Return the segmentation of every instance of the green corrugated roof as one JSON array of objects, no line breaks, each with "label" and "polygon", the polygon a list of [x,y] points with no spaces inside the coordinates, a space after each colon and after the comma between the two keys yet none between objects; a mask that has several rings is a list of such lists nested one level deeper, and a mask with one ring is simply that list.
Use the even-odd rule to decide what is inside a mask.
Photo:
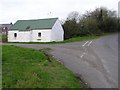
[{"label": "green corrugated roof", "polygon": [[58,18],[51,18],[47,19],[43,19],[31,20],[19,20],[9,29],[12,30],[27,30],[40,29],[51,29]]}]

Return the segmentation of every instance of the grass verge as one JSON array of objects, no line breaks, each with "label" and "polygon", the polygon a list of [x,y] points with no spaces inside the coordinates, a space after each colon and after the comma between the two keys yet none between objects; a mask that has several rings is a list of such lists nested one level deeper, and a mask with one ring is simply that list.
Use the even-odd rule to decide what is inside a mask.
[{"label": "grass verge", "polygon": [[2,53],[3,58],[2,59],[2,84],[3,88],[81,88],[83,87],[80,80],[77,79],[74,74],[53,58],[51,58],[51,62],[46,59],[48,59],[43,52],[44,51],[39,51],[32,49],[24,48],[13,46],[3,46]]}]

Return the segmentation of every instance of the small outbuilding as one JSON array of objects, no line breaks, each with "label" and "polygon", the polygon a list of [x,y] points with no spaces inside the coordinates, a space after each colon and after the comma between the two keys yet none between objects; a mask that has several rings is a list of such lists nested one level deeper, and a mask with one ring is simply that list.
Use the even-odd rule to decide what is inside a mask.
[{"label": "small outbuilding", "polygon": [[8,33],[8,31],[12,25],[12,23],[8,24],[0,24],[0,33],[4,34],[2,35],[7,35]]},{"label": "small outbuilding", "polygon": [[46,42],[59,41],[63,41],[64,39],[64,31],[60,22],[58,19],[59,18],[48,18],[50,19],[45,19],[29,20],[19,20],[12,26],[8,32],[8,42]]}]

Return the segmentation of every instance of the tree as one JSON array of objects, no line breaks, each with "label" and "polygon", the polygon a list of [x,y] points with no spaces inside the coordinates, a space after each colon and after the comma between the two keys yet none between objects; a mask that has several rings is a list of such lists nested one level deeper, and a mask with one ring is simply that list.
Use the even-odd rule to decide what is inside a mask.
[{"label": "tree", "polygon": [[80,16],[79,12],[75,11],[71,12],[68,14],[67,20],[76,20],[74,21],[79,22]]},{"label": "tree", "polygon": [[67,39],[73,37],[79,36],[79,32],[80,34],[78,27],[78,22],[80,17],[78,16],[80,16],[78,12],[74,11],[75,12],[71,12],[68,16],[67,19],[64,23],[63,26],[65,34],[65,39]]},{"label": "tree", "polygon": [[67,18],[63,25],[63,26],[65,33],[65,39],[67,39],[73,37],[79,36],[92,35],[100,35],[104,33],[109,33],[118,31],[118,30],[120,27],[120,23],[117,22],[119,22],[117,16],[116,12],[111,10],[108,10],[108,9],[104,7],[99,7],[101,8],[96,8],[95,10],[91,11],[87,11],[86,13],[81,16],[80,15],[79,13],[75,11],[70,13]]},{"label": "tree", "polygon": [[65,22],[63,26],[65,35],[65,39],[72,38],[70,37],[75,37],[77,34],[77,25],[75,20],[69,20],[65,21]]}]

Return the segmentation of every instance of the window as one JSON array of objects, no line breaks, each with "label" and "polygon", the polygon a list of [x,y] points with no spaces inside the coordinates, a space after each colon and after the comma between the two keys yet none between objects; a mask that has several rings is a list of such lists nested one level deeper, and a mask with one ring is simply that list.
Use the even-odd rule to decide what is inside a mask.
[{"label": "window", "polygon": [[14,33],[14,37],[16,38],[17,37],[17,33]]},{"label": "window", "polygon": [[41,37],[41,33],[39,31],[38,36],[39,37]]}]

